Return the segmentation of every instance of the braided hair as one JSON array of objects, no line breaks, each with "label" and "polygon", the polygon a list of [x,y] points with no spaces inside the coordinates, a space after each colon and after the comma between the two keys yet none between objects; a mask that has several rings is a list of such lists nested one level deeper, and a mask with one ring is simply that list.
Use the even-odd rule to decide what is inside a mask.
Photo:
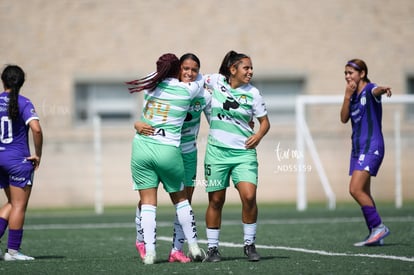
[{"label": "braided hair", "polygon": [[19,115],[18,97],[20,90],[23,85],[25,81],[25,74],[23,70],[19,66],[15,65],[7,65],[3,71],[1,77],[3,85],[6,90],[10,90],[9,94],[9,98],[8,115],[11,120],[17,119]]},{"label": "braided hair", "polygon": [[130,93],[139,92],[146,90],[153,91],[157,86],[161,82],[168,77],[172,77],[177,78],[180,70],[180,62],[176,55],[171,53],[167,53],[162,55],[156,62],[156,72],[153,73],[143,78],[127,82],[125,83],[134,87],[128,87]]}]

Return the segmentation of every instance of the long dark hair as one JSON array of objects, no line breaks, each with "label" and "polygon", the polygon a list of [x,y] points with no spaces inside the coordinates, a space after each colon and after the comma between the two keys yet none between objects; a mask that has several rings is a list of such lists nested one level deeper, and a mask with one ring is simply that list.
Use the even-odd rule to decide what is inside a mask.
[{"label": "long dark hair", "polygon": [[19,115],[18,97],[20,90],[23,85],[25,81],[25,74],[23,70],[19,66],[15,65],[7,65],[3,71],[1,77],[3,85],[5,89],[10,89],[9,96],[8,116],[12,120],[17,119]]},{"label": "long dark hair", "polygon": [[223,60],[219,69],[219,73],[225,76],[228,82],[231,75],[230,68],[233,66],[237,67],[243,58],[251,58],[245,54],[241,53],[238,53],[232,50],[231,49],[225,56]]},{"label": "long dark hair", "polygon": [[369,83],[371,82],[368,77],[368,69],[366,64],[363,60],[355,58],[356,59],[352,59],[347,62],[346,66],[349,66],[353,68],[359,72],[365,71],[365,75],[363,79],[365,82]]},{"label": "long dark hair", "polygon": [[167,53],[162,55],[156,62],[156,72],[143,78],[127,82],[125,84],[134,86],[128,88],[130,93],[139,92],[145,90],[153,91],[157,86],[161,82],[166,78],[171,77],[177,78],[179,73],[180,67],[180,62],[176,55],[171,53]]}]

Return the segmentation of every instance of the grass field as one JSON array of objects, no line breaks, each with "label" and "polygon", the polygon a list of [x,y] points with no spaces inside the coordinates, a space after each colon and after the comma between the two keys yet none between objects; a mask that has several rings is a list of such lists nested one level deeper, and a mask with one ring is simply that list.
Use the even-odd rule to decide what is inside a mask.
[{"label": "grass field", "polygon": [[[134,206],[121,208],[105,209],[104,215],[95,215],[92,210],[29,210],[26,221],[22,252],[35,257],[36,261],[24,262],[0,262],[0,274],[410,274],[414,274],[414,203],[407,204],[401,209],[396,210],[392,204],[379,203],[378,207],[385,223],[389,226],[391,233],[382,247],[353,247],[353,243],[364,238],[367,232],[359,208],[354,204],[338,205],[336,211],[329,211],[324,206],[312,205],[306,212],[297,212],[294,205],[259,205],[259,223],[257,241],[257,248],[263,258],[258,262],[248,262],[242,252],[242,227],[240,223],[240,205],[226,205],[224,211],[224,220],[221,232],[221,243],[220,249],[223,260],[218,263],[168,263],[167,258],[171,246],[172,226],[174,212],[172,207],[162,206],[158,208],[157,249],[157,263],[149,266],[142,264],[135,249]],[[206,248],[204,218],[205,206],[194,206],[201,248]],[[3,252],[7,243],[7,232],[0,246]]]}]

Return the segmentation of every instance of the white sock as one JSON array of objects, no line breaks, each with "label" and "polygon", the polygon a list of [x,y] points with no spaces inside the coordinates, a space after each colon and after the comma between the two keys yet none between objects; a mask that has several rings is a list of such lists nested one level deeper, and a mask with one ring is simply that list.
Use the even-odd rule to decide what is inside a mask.
[{"label": "white sock", "polygon": [[177,214],[175,217],[174,225],[173,244],[173,249],[178,251],[182,251],[183,245],[185,241],[185,237],[184,232],[178,220]]},{"label": "white sock", "polygon": [[192,208],[187,199],[184,201],[180,202],[175,205],[177,218],[182,228],[184,235],[187,240],[189,245],[195,243],[197,243],[197,234],[195,218],[193,212]]},{"label": "white sock", "polygon": [[243,223],[244,239],[244,244],[246,245],[250,245],[255,243],[256,235],[257,224],[256,223],[248,224]]},{"label": "white sock", "polygon": [[215,247],[217,247],[217,249],[219,245],[219,241],[220,229],[211,229],[207,228],[206,230],[206,234],[208,243],[208,248]]},{"label": "white sock", "polygon": [[155,254],[156,232],[156,206],[145,204],[144,203],[141,207],[141,224],[145,245],[146,252],[154,252]]},{"label": "white sock", "polygon": [[141,224],[141,216],[140,212],[141,212],[138,206],[137,205],[136,212],[135,222],[136,226],[136,240],[139,242],[144,242],[143,234]]}]

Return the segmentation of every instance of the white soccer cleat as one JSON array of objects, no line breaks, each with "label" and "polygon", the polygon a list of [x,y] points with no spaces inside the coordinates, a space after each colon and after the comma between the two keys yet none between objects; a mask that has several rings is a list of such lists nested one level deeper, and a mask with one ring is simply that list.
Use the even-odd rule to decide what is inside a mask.
[{"label": "white soccer cleat", "polygon": [[204,254],[199,247],[197,243],[192,243],[194,244],[189,244],[189,258],[193,259],[191,260],[197,262],[202,262],[204,259],[205,258],[203,254]]},{"label": "white soccer cleat", "polygon": [[146,264],[154,264],[156,260],[156,255],[155,251],[148,251],[143,259],[143,263]]},{"label": "white soccer cleat", "polygon": [[3,257],[4,260],[7,261],[20,261],[33,260],[36,258],[29,256],[25,255],[20,252],[17,252],[13,254],[8,252],[6,252]]}]

